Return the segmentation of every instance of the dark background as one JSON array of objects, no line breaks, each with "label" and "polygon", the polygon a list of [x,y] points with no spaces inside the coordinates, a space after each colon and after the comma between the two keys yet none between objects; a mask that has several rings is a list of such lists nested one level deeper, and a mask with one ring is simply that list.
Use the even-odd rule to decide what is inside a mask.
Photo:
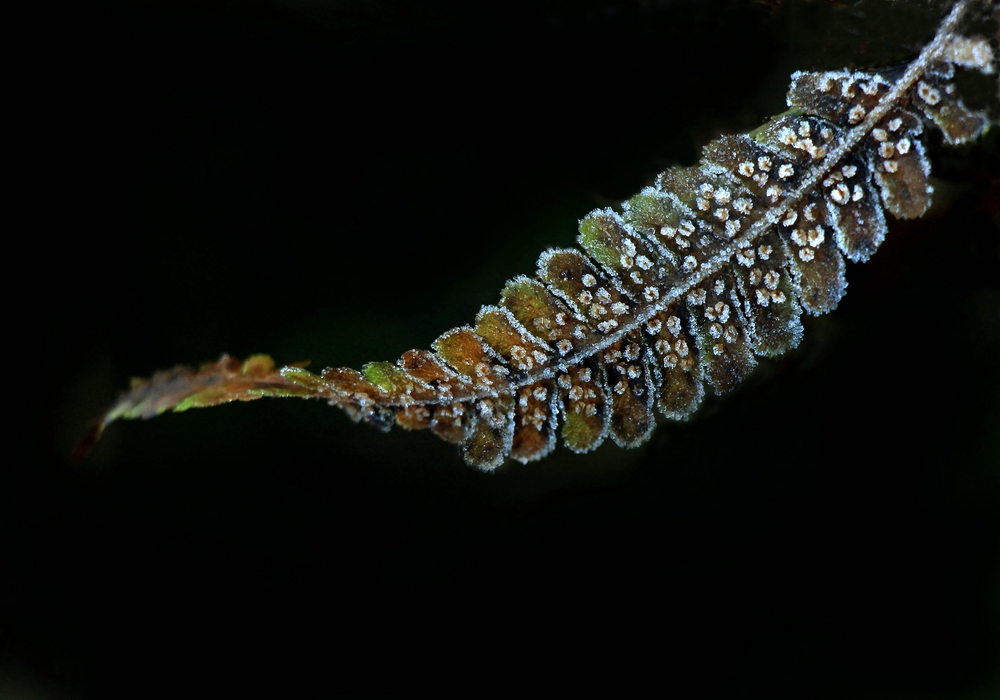
[{"label": "dark background", "polygon": [[571,244],[580,217],[631,196],[668,165],[694,163],[702,144],[724,132],[747,131],[781,110],[790,71],[905,61],[933,34],[941,3],[725,2],[274,2],[103,2],[45,18],[38,54],[60,57],[28,115],[40,135],[28,185],[40,197],[27,236],[36,248],[36,300],[13,373],[23,381],[11,456],[0,470],[0,690],[4,697],[143,697],[154,691],[377,697],[426,688],[442,693],[661,689],[698,697],[985,698],[1000,695],[1000,258],[997,134],[956,152],[933,145],[936,208],[916,222],[892,222],[886,244],[869,264],[849,268],[850,292],[833,315],[808,320],[802,348],[762,367],[732,396],[710,400],[688,424],[662,424],[648,445],[626,452],[610,444],[585,457],[561,449],[541,462],[480,474],[431,434],[372,431],[319,402],[268,400],[115,425],[79,466],[66,465],[75,440],[131,377],[172,365],[267,351],[281,364],[311,358],[314,368],[396,358],[496,302],[505,279],[531,270],[545,246]]}]

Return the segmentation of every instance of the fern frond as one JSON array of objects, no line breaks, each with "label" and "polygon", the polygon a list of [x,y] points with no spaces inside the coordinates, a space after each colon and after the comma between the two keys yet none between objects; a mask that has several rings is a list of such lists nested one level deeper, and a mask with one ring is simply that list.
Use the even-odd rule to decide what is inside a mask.
[{"label": "fern frond", "polygon": [[257,357],[242,363],[226,357],[197,371],[179,368],[136,383],[102,419],[101,428],[117,418],[150,417],[164,411],[270,396],[319,397],[346,410],[352,418],[386,430],[394,423],[408,429],[430,429],[443,439],[460,445],[467,463],[490,471],[510,456],[525,463],[552,452],[560,435],[565,445],[578,453],[594,449],[608,437],[623,448],[642,444],[655,428],[655,412],[683,421],[699,407],[707,386],[717,394],[733,390],[753,369],[759,356],[777,356],[797,346],[803,336],[801,313],[824,314],[835,308],[846,291],[845,259],[864,263],[887,236],[886,210],[896,218],[921,217],[931,204],[930,167],[923,142],[927,125],[940,129],[949,145],[974,140],[992,124],[987,113],[966,107],[954,82],[962,70],[995,75],[997,62],[988,39],[961,35],[960,25],[973,8],[990,9],[983,0],[958,0],[933,39],[907,67],[881,71],[795,72],[784,112],[750,134],[723,137],[705,146],[699,165],[667,170],[650,186],[615,209],[597,209],[580,222],[578,248],[550,249],[541,254],[534,277],[519,276],[506,283],[499,304],[483,307],[471,325],[449,330],[432,343],[432,351],[411,350],[398,361],[369,363],[359,371],[334,367],[316,375],[296,366],[275,369],[269,358]]}]

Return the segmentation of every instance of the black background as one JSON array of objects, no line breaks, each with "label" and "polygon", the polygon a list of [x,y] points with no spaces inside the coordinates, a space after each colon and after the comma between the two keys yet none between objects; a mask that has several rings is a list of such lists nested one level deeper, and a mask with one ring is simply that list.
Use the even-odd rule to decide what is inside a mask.
[{"label": "black background", "polygon": [[514,274],[530,273],[545,246],[572,244],[577,221],[591,209],[625,200],[667,166],[695,162],[699,147],[722,132],[747,131],[781,110],[790,71],[905,61],[931,34],[941,7],[922,4],[795,2],[294,2],[102,2],[46,19],[43,42],[60,61],[28,114],[40,134],[29,187],[41,197],[25,236],[34,248],[31,320],[19,342],[20,425],[0,478],[0,695],[32,691],[39,697],[143,697],[155,690],[375,697],[426,688],[442,693],[659,689],[702,697],[984,698],[1000,692],[1000,221],[996,135],[955,152],[933,146],[936,207],[918,222],[891,222],[888,240],[870,263],[849,268],[850,292],[833,315],[808,320],[802,348],[762,367],[732,396],[710,400],[689,424],[662,424],[648,445],[626,452],[609,444],[585,457],[561,449],[541,462],[478,474],[432,434],[372,431],[318,402],[268,400],[115,425],[77,468],[65,462],[76,438],[131,377],[172,365],[267,351],[282,363],[311,358],[314,368],[393,358],[472,318]]}]

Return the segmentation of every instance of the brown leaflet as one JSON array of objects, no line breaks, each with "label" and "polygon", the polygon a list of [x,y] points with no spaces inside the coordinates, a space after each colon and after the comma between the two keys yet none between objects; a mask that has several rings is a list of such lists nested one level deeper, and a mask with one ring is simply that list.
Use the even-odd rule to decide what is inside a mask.
[{"label": "brown leaflet", "polygon": [[718,394],[733,390],[757,364],[746,333],[745,323],[736,292],[735,276],[727,269],[710,279],[702,286],[687,295],[686,299],[690,318],[691,331],[697,344],[704,379]]},{"label": "brown leaflet", "polygon": [[780,240],[775,232],[769,232],[759,239],[756,246],[748,246],[737,254],[736,276],[739,293],[743,300],[743,306],[753,350],[756,354],[771,357],[780,355],[798,346],[804,333],[800,317],[802,310],[794,292]]},{"label": "brown leaflet", "polygon": [[514,428],[514,409],[515,401],[513,395],[504,393],[494,397],[479,399],[466,414],[472,422],[461,448],[463,457],[470,465],[486,471],[494,469],[501,464],[510,453],[512,448]]},{"label": "brown leaflet", "polygon": [[611,402],[610,431],[613,440],[621,447],[634,447],[647,440],[655,426],[653,411],[654,388],[647,361],[647,356],[641,330],[636,329],[604,350],[600,357],[605,367]]},{"label": "brown leaflet", "polygon": [[651,367],[655,381],[657,407],[666,418],[685,421],[699,406],[704,396],[704,391],[697,346],[689,330],[688,313],[684,304],[678,303],[655,316],[647,322],[645,330],[650,336],[648,340]]},{"label": "brown leaflet", "polygon": [[558,411],[558,397],[554,380],[547,379],[522,387],[518,392],[514,418],[514,432],[512,440],[511,456],[518,461],[527,462],[540,459],[548,454],[555,448]]}]

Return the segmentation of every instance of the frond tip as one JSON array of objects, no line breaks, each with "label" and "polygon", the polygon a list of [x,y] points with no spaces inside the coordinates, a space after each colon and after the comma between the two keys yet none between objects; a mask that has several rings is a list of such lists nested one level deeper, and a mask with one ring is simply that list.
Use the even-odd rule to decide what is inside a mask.
[{"label": "frond tip", "polygon": [[103,419],[102,426],[120,418],[151,418],[168,411],[180,412],[190,409],[217,405],[234,401],[248,401],[267,396],[314,396],[314,387],[300,381],[295,370],[310,374],[296,366],[277,370],[273,361],[268,355],[254,355],[243,361],[224,354],[217,362],[203,364],[196,370],[182,365],[157,372],[148,379],[133,378],[129,391],[123,393]]}]

